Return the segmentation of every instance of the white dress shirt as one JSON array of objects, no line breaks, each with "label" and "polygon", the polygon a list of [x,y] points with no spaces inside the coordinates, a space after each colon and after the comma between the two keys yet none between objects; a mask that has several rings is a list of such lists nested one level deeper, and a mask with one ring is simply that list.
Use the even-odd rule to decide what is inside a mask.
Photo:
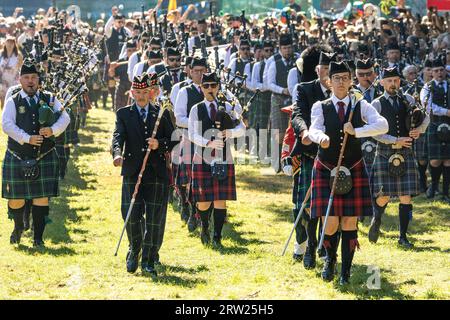
[{"label": "white dress shirt", "polygon": [[[179,92],[181,88],[181,86],[184,81],[181,81],[177,83],[172,87],[172,89],[170,95],[170,99],[173,106],[175,106],[176,100]],[[193,81],[189,78],[185,80],[186,83],[187,81],[187,85],[191,84],[192,82]]]},{"label": "white dress shirt", "polygon": [[[395,137],[386,133],[381,135],[375,136],[373,138],[382,143],[387,144],[396,144],[397,142],[397,137]],[[426,129],[427,128],[430,121],[430,116],[429,118],[428,112],[424,120],[421,125],[417,128],[421,134],[425,133]],[[372,103],[372,105],[380,114],[381,110],[381,102],[378,100],[380,99],[375,99]],[[404,94],[405,97],[409,104],[414,104],[415,100],[412,96],[408,94]],[[383,96],[392,104],[392,102],[388,93],[384,92]],[[404,121],[403,119],[400,121]]]},{"label": "white dress shirt", "polygon": [[[298,79],[298,70],[295,66],[289,71],[288,76],[287,82],[288,86],[288,90],[291,96],[293,97],[294,87],[299,83],[300,79]],[[293,99],[292,101],[294,101]]]},{"label": "white dress shirt", "polygon": [[[254,69],[253,70],[251,67],[251,63],[253,62],[248,62],[245,66],[244,71],[244,75],[246,75],[246,88],[250,90],[255,91],[256,89],[253,83],[253,79],[252,74]],[[254,67],[254,65],[253,63],[253,69]]]},{"label": "white dress shirt", "polygon": [[[128,60],[128,67],[127,72],[130,83],[131,82],[133,81],[133,74],[134,68],[139,61],[139,57],[138,53],[140,52],[136,52],[132,54]],[[141,56],[141,57],[143,56],[143,52]]]},{"label": "white dress shirt", "polygon": [[[189,118],[188,128],[189,140],[193,142],[193,143],[202,147],[206,147],[207,143],[211,141],[203,136],[201,126],[202,122],[198,118],[198,110],[197,105],[192,107]],[[240,123],[233,129],[228,130],[231,134],[231,138],[236,138],[245,135],[245,126],[241,119]],[[211,103],[215,105],[217,111],[217,102],[210,102],[206,100],[203,100],[207,107],[210,118],[211,118],[211,108],[209,107]],[[225,104],[227,112],[232,112],[232,106],[228,103]]]},{"label": "white dress shirt", "polygon": [[[189,115],[187,111],[188,105],[187,107],[188,99],[188,93],[186,87],[182,87],[184,88],[181,88],[177,96],[176,102],[174,106],[174,112],[176,120],[176,125],[179,127],[184,128],[188,128],[189,119]],[[194,84],[194,85],[199,92],[201,92],[200,86],[196,84]]]},{"label": "white dress shirt", "polygon": [[[264,78],[262,79],[260,79],[260,73],[262,61],[261,61],[254,63],[252,74],[252,84],[253,90],[259,89],[261,92],[266,91],[268,90],[264,84]],[[267,62],[266,60],[265,69],[267,66]]]},{"label": "white dress shirt", "polygon": [[[387,133],[389,129],[387,120],[379,114],[375,108],[365,100],[360,100],[360,108],[362,120],[366,123],[363,127],[355,128],[355,137],[358,138],[370,137]],[[313,106],[311,112],[311,125],[309,133],[310,139],[319,145],[323,139],[327,137],[325,133],[326,129],[324,123],[324,119],[322,107],[322,102],[318,101]],[[350,100],[348,94],[343,100],[338,99],[333,93],[331,99],[338,113],[338,102],[343,101],[345,105],[344,109],[346,113]]]},{"label": "white dress shirt", "polygon": [[[434,103],[432,103],[432,95],[428,100],[428,105],[426,106],[427,112],[428,113],[433,112],[433,115],[440,116],[446,116],[448,112],[449,109],[444,108]],[[420,99],[422,103],[422,105],[426,105],[425,104],[427,97],[430,93],[430,89],[429,84],[423,87],[420,93]],[[444,89],[446,93],[448,89],[447,86],[447,81],[444,80]],[[435,80],[433,80],[436,86],[438,86],[439,82]]]},{"label": "white dress shirt", "polygon": [[[281,87],[276,84],[276,73],[277,75],[276,63],[271,63],[269,67],[267,79],[268,88],[273,92],[278,94],[282,94],[282,93],[285,88]],[[286,59],[282,58],[283,63],[286,65],[287,65],[287,63]]]},{"label": "white dress shirt", "polygon": [[[16,109],[14,101],[11,96],[6,102],[3,110],[2,119],[2,127],[4,132],[10,137],[22,145],[25,143],[29,143],[31,136],[22,129],[16,125]],[[63,111],[59,118],[51,127],[54,137],[59,136],[66,129],[70,122],[70,118],[66,111]],[[53,108],[54,112],[59,112],[62,108],[62,104],[55,98]],[[26,99],[29,103],[30,99],[28,96],[22,89],[19,93],[23,99]],[[34,97],[36,103],[40,102],[39,101],[39,90]],[[27,104],[25,107],[29,107]]]},{"label": "white dress shirt", "polygon": [[[235,76],[236,70],[237,58],[233,58],[230,62],[228,66],[228,67],[230,70],[230,78],[232,78]],[[235,81],[235,83],[240,83],[242,82],[241,78],[236,78]],[[251,61],[242,59],[245,65]],[[245,66],[244,67],[244,75],[245,73]],[[247,78],[247,82],[248,80],[250,78]],[[243,76],[243,74],[239,75],[242,76]]]}]

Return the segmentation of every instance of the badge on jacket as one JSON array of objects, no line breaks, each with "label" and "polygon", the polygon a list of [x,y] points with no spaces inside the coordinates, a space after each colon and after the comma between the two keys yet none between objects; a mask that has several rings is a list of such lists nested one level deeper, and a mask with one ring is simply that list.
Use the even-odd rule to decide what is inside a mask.
[{"label": "badge on jacket", "polygon": [[19,106],[18,110],[20,114],[24,114],[26,111],[25,106]]}]

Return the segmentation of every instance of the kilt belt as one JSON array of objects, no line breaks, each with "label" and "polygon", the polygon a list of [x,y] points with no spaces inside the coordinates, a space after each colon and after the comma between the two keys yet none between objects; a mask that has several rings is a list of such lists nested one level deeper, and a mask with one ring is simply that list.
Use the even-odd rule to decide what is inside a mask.
[{"label": "kilt belt", "polygon": [[[55,146],[48,151],[38,156],[35,160],[39,161],[40,160],[46,156],[48,154],[52,152],[55,148]],[[20,161],[22,161],[26,159],[23,159],[13,151],[11,149],[7,148],[7,151],[14,157]]]}]

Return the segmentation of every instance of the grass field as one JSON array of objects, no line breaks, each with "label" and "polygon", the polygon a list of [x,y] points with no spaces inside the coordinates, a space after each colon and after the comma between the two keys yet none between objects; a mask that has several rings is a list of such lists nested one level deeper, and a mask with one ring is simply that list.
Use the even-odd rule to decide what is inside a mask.
[{"label": "grass field", "polygon": [[[125,266],[127,243],[125,236],[118,257],[112,256],[123,224],[120,212],[120,199],[121,181],[119,169],[112,166],[109,148],[114,122],[114,113],[94,108],[89,115],[87,128],[81,131],[81,144],[69,163],[68,175],[61,185],[61,196],[51,201],[51,217],[53,221],[45,231],[46,249],[34,250],[29,234],[25,234],[19,247],[10,245],[9,238],[13,225],[7,218],[7,205],[5,199],[0,203],[0,299],[446,299],[450,298],[450,226],[449,222],[450,206],[419,197],[415,203],[414,216],[410,229],[410,239],[416,244],[414,249],[407,251],[397,248],[397,203],[389,205],[382,227],[383,234],[376,246],[367,241],[368,221],[361,225],[359,235],[361,250],[356,253],[350,287],[340,288],[337,282],[325,283],[320,279],[321,261],[314,271],[306,271],[301,264],[294,264],[291,257],[292,243],[286,256],[281,257],[282,248],[291,228],[291,179],[281,175],[273,175],[270,168],[241,165],[237,167],[238,201],[229,204],[229,223],[224,226],[224,250],[218,251],[203,247],[197,235],[189,235],[178,214],[169,207],[165,239],[160,255],[162,264],[159,268],[159,276],[156,282],[141,275],[140,270],[135,274],[127,274]],[[381,281],[379,289],[368,289],[369,269],[380,270]],[[6,138],[3,132],[0,137],[0,158],[3,159]]]}]

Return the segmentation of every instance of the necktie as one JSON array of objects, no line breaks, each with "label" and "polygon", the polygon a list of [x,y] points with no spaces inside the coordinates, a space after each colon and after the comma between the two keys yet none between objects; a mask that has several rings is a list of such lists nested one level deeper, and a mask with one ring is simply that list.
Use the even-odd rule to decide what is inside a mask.
[{"label": "necktie", "polygon": [[178,76],[176,71],[174,71],[173,74],[173,81],[175,84],[178,83]]},{"label": "necktie", "polygon": [[211,120],[213,120],[214,122],[216,115],[217,111],[214,103],[210,103],[210,116]]},{"label": "necktie", "polygon": [[345,119],[345,103],[342,101],[340,101],[337,103],[339,108],[338,111],[338,115],[341,123],[344,123]]},{"label": "necktie", "polygon": [[146,112],[145,108],[141,108],[140,112],[142,121],[145,122],[146,114]]},{"label": "necktie", "polygon": [[364,94],[364,97],[366,101],[370,103],[371,101],[371,99],[370,90],[366,90]]},{"label": "necktie", "polygon": [[325,95],[326,98],[329,98],[331,93],[331,90],[327,89]]},{"label": "necktie", "polygon": [[29,103],[31,107],[33,107],[37,105],[36,101],[34,96],[29,96]]},{"label": "necktie", "polygon": [[391,97],[392,104],[396,112],[398,112],[399,108],[398,102],[396,97]]}]

